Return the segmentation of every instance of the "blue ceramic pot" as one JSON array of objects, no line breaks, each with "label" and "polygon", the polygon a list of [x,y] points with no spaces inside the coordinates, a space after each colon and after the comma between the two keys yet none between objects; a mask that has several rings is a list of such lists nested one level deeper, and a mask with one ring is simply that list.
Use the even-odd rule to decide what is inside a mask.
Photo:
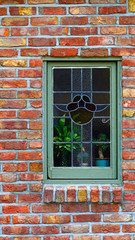
[{"label": "blue ceramic pot", "polygon": [[95,162],[95,166],[102,167],[108,167],[109,165],[109,159],[96,159]]}]

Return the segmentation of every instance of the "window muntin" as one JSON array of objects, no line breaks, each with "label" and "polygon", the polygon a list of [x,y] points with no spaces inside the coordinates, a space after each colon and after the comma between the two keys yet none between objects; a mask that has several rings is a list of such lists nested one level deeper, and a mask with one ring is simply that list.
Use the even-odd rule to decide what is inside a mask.
[{"label": "window muntin", "polygon": [[[120,74],[120,61],[105,61],[105,59],[102,61],[97,61],[94,59],[93,61],[84,59],[83,62],[78,61],[79,59],[68,62],[67,59],[64,63],[63,59],[54,59],[54,61],[49,58],[46,63],[46,66],[48,70],[46,73],[46,80],[45,89],[46,93],[45,100],[45,113],[46,111],[45,119],[47,123],[45,130],[45,136],[48,136],[45,139],[45,146],[44,144],[46,150],[45,155],[48,161],[46,161],[47,165],[45,170],[48,181],[55,179],[55,182],[60,182],[68,179],[68,182],[78,182],[80,178],[82,183],[84,181],[86,182],[94,179],[94,182],[105,182],[108,178],[108,182],[120,178],[120,174],[118,170],[120,164],[119,163],[118,159],[120,155],[120,152],[118,148],[119,142],[118,136],[120,132],[118,125],[119,118],[117,116],[120,108],[118,95],[120,91],[118,79]],[[108,104],[108,98],[110,102],[109,105],[104,111],[96,112],[92,121],[95,128],[99,119],[104,116],[102,120],[104,125],[109,117],[110,131],[110,135],[109,144],[110,150],[108,155],[110,156],[109,167],[104,167],[94,166],[95,163],[90,164],[87,166],[73,164],[74,158],[69,166],[57,166],[60,165],[54,159],[54,155],[53,150],[55,142],[54,139],[55,134],[54,131],[54,120],[56,116],[58,110],[60,119],[65,118],[67,126],[69,122],[69,118],[66,111],[64,114],[65,109],[64,105],[60,106],[60,112],[57,107],[53,107],[56,99],[60,105],[61,105],[61,98],[64,104],[71,100],[71,93],[64,97],[62,96],[62,92],[65,87],[66,91],[70,91],[71,85],[70,80],[66,86],[62,81],[58,80],[58,84],[54,84],[54,69],[56,70],[64,69],[68,70],[66,75],[69,79],[71,75],[71,69],[76,69],[76,78],[78,82],[80,69],[86,69],[84,74],[85,84],[83,84],[83,89],[87,92],[88,85],[86,87],[88,73],[91,67],[93,68],[94,76],[96,75],[97,69],[109,69],[110,80],[108,86],[106,82],[105,91],[106,97],[102,98],[102,91],[104,92],[102,88],[102,84],[98,85],[94,82],[93,87],[94,92],[92,101],[96,104],[98,104],[99,99],[102,99],[102,105]],[[86,129],[87,134],[81,134],[83,135],[85,147],[90,155],[94,153],[94,141],[93,144],[92,151],[87,142],[90,137],[92,133],[88,131],[91,121],[87,124],[83,125]],[[79,82],[76,87],[79,93]],[[59,85],[61,91],[58,96]],[[99,75],[103,82],[103,76]],[[53,95],[57,92],[58,97]],[[80,129],[83,126],[77,125]],[[79,144],[76,140],[74,144]],[[99,88],[102,90],[99,94]],[[96,94],[98,94],[98,101],[96,95]],[[98,143],[96,141],[95,145]],[[108,92],[109,86],[110,88]],[[107,96],[109,93],[109,97]],[[118,104],[117,103],[118,98]],[[82,158],[81,161],[82,164]]]}]

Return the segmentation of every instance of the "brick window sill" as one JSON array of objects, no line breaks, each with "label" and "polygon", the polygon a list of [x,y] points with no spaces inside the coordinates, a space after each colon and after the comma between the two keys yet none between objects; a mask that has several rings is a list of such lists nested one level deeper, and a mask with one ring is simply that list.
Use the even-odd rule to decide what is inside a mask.
[{"label": "brick window sill", "polygon": [[123,190],[122,187],[118,186],[117,187],[115,186],[110,185],[105,186],[99,185],[93,186],[87,185],[83,186],[75,185],[71,186],[65,185],[60,186],[56,185],[45,185],[44,188],[44,202],[47,203],[55,202],[56,203],[65,203],[63,202],[72,203],[90,202],[93,203],[120,203],[122,200],[122,194]]}]

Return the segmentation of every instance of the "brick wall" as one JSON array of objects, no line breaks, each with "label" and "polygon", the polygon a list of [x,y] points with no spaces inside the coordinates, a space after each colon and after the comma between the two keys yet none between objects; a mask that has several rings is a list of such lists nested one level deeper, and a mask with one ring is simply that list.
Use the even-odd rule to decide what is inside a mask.
[{"label": "brick wall", "polygon": [[[135,240],[135,150],[135,55],[135,12],[135,1],[129,0],[129,8],[127,0],[30,0],[0,0],[0,122],[0,178],[1,184],[0,205],[0,240]],[[66,186],[47,186],[43,184],[42,149],[42,57],[47,55],[57,57],[78,56],[89,57],[122,56],[122,77],[121,82],[123,90],[123,130],[122,134],[123,140],[123,161],[122,165],[123,175],[123,185],[119,186],[106,185]]]}]

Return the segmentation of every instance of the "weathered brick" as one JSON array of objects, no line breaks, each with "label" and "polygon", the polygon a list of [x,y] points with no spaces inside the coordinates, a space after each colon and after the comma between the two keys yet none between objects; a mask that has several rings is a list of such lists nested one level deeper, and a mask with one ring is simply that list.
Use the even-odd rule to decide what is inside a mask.
[{"label": "weathered brick", "polygon": [[71,237],[67,236],[63,235],[65,236],[48,236],[44,237],[44,240],[71,240],[69,238]]},{"label": "weathered brick", "polygon": [[113,37],[89,37],[88,40],[88,45],[114,45],[115,38]]},{"label": "weathered brick", "polygon": [[123,162],[122,167],[123,170],[134,170],[135,168],[135,162],[129,162],[131,161],[127,162]]},{"label": "weathered brick", "polygon": [[108,235],[110,236],[105,236],[104,235],[103,240],[131,240],[131,237],[128,235],[117,235],[119,236],[111,235],[112,236]]},{"label": "weathered brick", "polygon": [[89,208],[88,204],[62,204],[62,212],[89,212]]},{"label": "weathered brick", "polygon": [[29,42],[28,40],[29,44],[29,46],[55,46],[56,44],[56,39],[54,38],[43,38],[39,37],[41,38],[29,38]]},{"label": "weathered brick", "polygon": [[3,165],[3,171],[10,172],[22,172],[27,171],[27,164],[25,163],[14,163],[8,164],[10,163],[6,163],[4,164]]},{"label": "weathered brick", "polygon": [[51,52],[51,56],[54,57],[66,57],[73,56],[77,56],[78,52],[78,49],[71,48],[65,49],[67,48],[55,48],[53,49],[52,47]]},{"label": "weathered brick", "polygon": [[41,88],[42,86],[42,80],[31,80],[30,83],[30,87],[33,88]]},{"label": "weathered brick", "polygon": [[97,27],[71,27],[70,32],[71,30],[71,35],[96,35],[97,33]]},{"label": "weathered brick", "polygon": [[30,171],[33,171],[36,172],[34,171],[38,172],[42,172],[43,170],[43,164],[42,163],[38,163],[34,162],[35,163],[30,163]]},{"label": "weathered brick", "polygon": [[89,232],[89,225],[85,224],[86,225],[81,224],[79,225],[63,225],[62,228],[62,233],[85,233]]},{"label": "weathered brick", "polygon": [[21,215],[23,216],[13,216],[13,224],[39,224],[40,222],[40,217],[39,216],[35,216],[34,214],[34,216],[30,215],[25,216]]},{"label": "weathered brick", "polygon": [[134,183],[127,182],[123,184],[124,190],[127,191],[134,191],[135,189],[135,183]]},{"label": "weathered brick", "polygon": [[0,121],[0,129],[26,129],[27,127],[27,122],[23,121]]},{"label": "weathered brick", "polygon": [[0,159],[1,161],[6,160],[14,160],[16,156],[16,152],[1,152],[0,155]]},{"label": "weathered brick", "polygon": [[[5,77],[9,78],[17,76],[16,75],[16,71],[13,69],[9,70],[11,69],[0,69],[0,78],[7,78]],[[1,97],[1,94],[5,95],[3,94],[4,92],[3,90],[0,90],[0,94],[0,98],[2,98],[4,97]],[[14,92],[15,94],[15,91],[11,91],[12,94]],[[7,93],[9,93],[8,91]],[[6,90],[5,92],[6,93]]]},{"label": "weathered brick", "polygon": [[102,15],[107,14],[107,15],[110,14],[125,13],[126,13],[126,7],[124,6],[117,6],[119,7],[115,6],[114,7],[108,6],[110,7],[99,7],[99,14],[104,14]]},{"label": "weathered brick", "polygon": [[23,195],[18,195],[18,202],[20,203],[24,202],[28,203],[32,203],[41,202],[41,198],[42,198],[41,194],[21,194]]},{"label": "weathered brick", "polygon": [[[15,111],[0,111],[0,118],[2,119],[6,119],[15,118],[16,116],[16,115]],[[1,102],[0,101],[0,103],[1,103]],[[4,133],[3,132],[3,134],[4,134]],[[10,137],[10,134],[9,135]]]},{"label": "weathered brick", "polygon": [[122,116],[125,117],[133,117],[135,114],[135,110],[131,109],[124,109],[122,113]]},{"label": "weathered brick", "polygon": [[66,27],[43,27],[40,29],[41,35],[67,35],[68,33],[68,28]]},{"label": "weathered brick", "polygon": [[[101,34],[106,35],[124,35],[128,32],[127,31],[126,27],[111,26],[107,26],[109,27],[101,27]],[[123,55],[125,55],[124,53]]]},{"label": "weathered brick", "polygon": [[120,225],[105,225],[99,224],[101,225],[93,225],[92,228],[92,232],[95,233],[110,233],[108,232],[119,233],[120,231]]},{"label": "weathered brick", "polygon": [[126,203],[128,204],[123,204],[122,206],[122,210],[125,212],[135,212],[135,203]]},{"label": "weathered brick", "polygon": [[38,49],[36,48],[37,49],[33,48],[27,48],[25,49],[21,49],[21,56],[46,56],[48,54],[48,50],[43,48]]},{"label": "weathered brick", "polygon": [[39,237],[15,237],[14,240],[41,240],[41,238]]},{"label": "weathered brick", "polygon": [[67,189],[67,202],[75,202],[76,200],[76,190],[75,186],[68,186]]},{"label": "weathered brick", "polygon": [[61,203],[59,202],[64,202],[65,198],[64,193],[64,188],[62,187],[56,187],[55,198],[57,203],[58,202]]},{"label": "weathered brick", "polygon": [[27,67],[27,60],[0,60],[0,65],[4,67]]},{"label": "weathered brick", "polygon": [[27,173],[23,173],[19,175],[19,180],[24,181],[39,181],[43,180],[43,174],[37,174]]},{"label": "weathered brick", "polygon": [[13,101],[15,100],[11,101],[5,100],[0,100],[0,108],[7,109],[15,109],[13,108],[18,109],[20,109],[25,108],[27,104],[26,101],[17,100]]},{"label": "weathered brick", "polygon": [[30,233],[29,232],[29,227],[24,226],[26,227],[20,226],[9,226],[7,227],[2,227],[2,230],[3,234],[16,235],[17,234],[18,235],[22,235]]},{"label": "weathered brick", "polygon": [[55,3],[55,0],[28,0],[28,4],[46,4],[49,3],[47,4]]},{"label": "weathered brick", "polygon": [[18,213],[29,213],[29,206],[27,205],[20,205],[22,206],[16,205],[5,205],[7,206],[3,206],[3,213],[7,214]]},{"label": "weathered brick", "polygon": [[59,38],[59,44],[62,46],[81,46],[85,45],[85,39],[83,38]]},{"label": "weathered brick", "polygon": [[36,13],[36,8],[34,7],[11,7],[9,8],[10,14],[11,15],[15,16],[18,15],[35,15]]},{"label": "weathered brick", "polygon": [[22,110],[18,112],[18,118],[27,119],[37,119],[41,117],[42,116],[42,112],[37,110]]},{"label": "weathered brick", "polygon": [[91,17],[90,20],[90,24],[95,25],[110,25],[115,24],[117,19],[115,18],[117,17],[112,16],[114,17],[108,17],[104,16],[106,17],[96,16],[98,17],[94,16],[96,17]]},{"label": "weathered brick", "polygon": [[102,4],[100,3],[105,4],[112,3],[116,3],[116,0],[89,0],[89,3],[98,4]]},{"label": "weathered brick", "polygon": [[19,192],[26,191],[26,184],[17,184],[19,185],[13,184],[8,184],[1,186],[3,187],[3,191],[6,192]]},{"label": "weathered brick", "polygon": [[85,0],[59,0],[59,4],[80,4],[85,3]]},{"label": "weathered brick", "polygon": [[99,188],[97,187],[91,187],[90,198],[91,198],[91,202],[99,202]]},{"label": "weathered brick", "polygon": [[119,205],[117,204],[95,204],[93,205],[92,206],[92,212],[118,212],[119,210]]},{"label": "weathered brick", "polygon": [[78,189],[78,201],[81,202],[86,202],[87,200],[87,188],[84,186],[79,186]]},{"label": "weathered brick", "polygon": [[109,203],[111,201],[111,197],[110,188],[108,187],[102,187],[102,202],[105,203]]},{"label": "weathered brick", "polygon": [[131,98],[135,97],[135,89],[123,89],[123,97],[125,97],[126,99],[126,97],[130,98],[131,96]]},{"label": "weathered brick", "polygon": [[99,235],[98,237],[97,233],[96,235],[84,235],[86,236],[82,235],[79,236],[75,235],[77,236],[73,236],[73,240],[100,240],[101,239]]},{"label": "weathered brick", "polygon": [[13,194],[5,194],[7,195],[3,194],[5,195],[0,195],[0,203],[12,203],[16,202],[16,196]]},{"label": "weathered brick", "polygon": [[59,232],[59,231],[58,227],[54,226],[33,226],[32,229],[32,234],[36,235],[40,235],[53,234],[58,234]]},{"label": "weathered brick", "polygon": [[7,15],[7,9],[3,7],[1,7],[0,10],[0,16],[5,15]]},{"label": "weathered brick", "polygon": [[[26,39],[22,38],[18,39],[20,38],[0,38],[0,47],[13,47],[26,46]],[[11,62],[10,59],[9,61]]]},{"label": "weathered brick", "polygon": [[53,202],[53,186],[47,186],[49,187],[45,187],[44,192],[44,202],[48,203]]},{"label": "weathered brick", "polygon": [[134,87],[135,85],[135,79],[123,79],[122,82],[122,86],[125,87]]},{"label": "weathered brick", "polygon": [[[18,76],[23,78],[27,78],[25,77],[29,78],[33,78],[42,77],[42,70],[38,69],[34,69],[28,70],[30,69],[26,69],[24,70],[19,70],[18,72]],[[27,93],[31,91],[27,90]]]},{"label": "weathered brick", "polygon": [[42,138],[42,133],[39,131],[22,131],[18,132],[18,138],[21,139],[38,139]]},{"label": "weathered brick", "polygon": [[119,187],[113,187],[113,202],[116,203],[121,202],[122,196],[122,189]]},{"label": "weathered brick", "polygon": [[124,199],[123,197],[124,201],[135,201],[135,194],[129,193],[124,193]]},{"label": "weathered brick", "polygon": [[41,183],[37,184],[31,184],[30,187],[30,191],[35,192],[42,192],[43,186],[43,184],[39,184]]},{"label": "weathered brick", "polygon": [[135,179],[135,173],[133,172],[123,172],[123,180],[134,181]]},{"label": "weathered brick", "polygon": [[64,25],[84,25],[88,23],[88,17],[62,17],[61,20],[61,24]]},{"label": "weathered brick", "polygon": [[32,59],[29,61],[30,67],[42,67],[43,65],[43,60],[41,59]]},{"label": "weathered brick", "polygon": [[[130,68],[128,69],[123,69],[122,73],[123,77],[135,77],[135,69],[134,68]],[[133,89],[132,91],[134,91]],[[125,91],[126,91],[126,90],[125,89]]]},{"label": "weathered brick", "polygon": [[30,103],[32,107],[37,108],[41,108],[42,106],[42,101],[38,100],[40,101],[31,101]]},{"label": "weathered brick", "polygon": [[16,174],[6,173],[2,174],[0,174],[0,182],[10,182],[8,183],[12,182],[15,182],[16,180]]},{"label": "weathered brick", "polygon": [[104,217],[104,222],[131,222],[132,220],[132,215],[128,214],[105,214]]},{"label": "weathered brick", "polygon": [[0,53],[0,57],[17,57],[18,55],[18,54],[17,50],[13,49],[1,49]]},{"label": "weathered brick", "polygon": [[112,56],[135,56],[135,49],[133,48],[112,48],[111,53]]},{"label": "weathered brick", "polygon": [[27,81],[26,80],[22,80],[20,79],[16,80],[12,79],[13,80],[4,79],[2,80],[1,81],[1,87],[4,88],[23,88],[27,87]]},{"label": "weathered brick", "polygon": [[124,232],[135,232],[135,224],[131,224],[125,225],[124,223],[122,230]]},{"label": "weathered brick", "polygon": [[28,24],[28,18],[23,17],[25,18],[15,17],[4,17],[6,18],[2,18],[1,23],[3,26],[27,26]]},{"label": "weathered brick", "polygon": [[123,120],[123,128],[134,128],[135,124],[135,121],[133,120]]},{"label": "weathered brick", "polygon": [[[127,148],[135,149],[135,141],[123,141],[122,146],[124,149],[129,149]],[[128,162],[128,164],[129,164],[129,163]]]},{"label": "weathered brick", "polygon": [[15,141],[10,141],[12,142],[0,142],[0,147],[1,151],[3,149],[20,149],[23,150],[21,149],[25,150],[27,147],[27,142],[22,142],[24,141],[19,142]]},{"label": "weathered brick", "polygon": [[25,4],[25,0],[11,0],[13,1],[9,0],[1,0],[0,3],[0,5],[12,5],[21,4]]},{"label": "weathered brick", "polygon": [[9,29],[7,28],[0,28],[0,35],[1,37],[5,37],[9,36]]},{"label": "weathered brick", "polygon": [[87,214],[83,214],[81,215],[75,215],[73,218],[74,222],[100,222],[101,220],[101,215],[97,214],[89,214],[85,215]]},{"label": "weathered brick", "polygon": [[11,31],[11,36],[34,36],[38,35],[38,28],[30,27],[25,28],[27,27],[22,27],[20,28],[12,28]]},{"label": "weathered brick", "polygon": [[39,7],[39,14],[42,15],[56,15],[57,12],[57,15],[65,15],[66,13],[66,8],[64,7]]},{"label": "weathered brick", "polygon": [[129,27],[129,34],[134,35],[135,33],[135,27]]},{"label": "weathered brick", "polygon": [[18,155],[18,160],[42,160],[42,152],[19,152]]},{"label": "weathered brick", "polygon": [[69,223],[70,221],[70,215],[43,215],[42,218],[42,223],[45,224],[60,224]]},{"label": "weathered brick", "polygon": [[135,159],[135,155],[134,151],[124,151],[122,154],[123,159],[131,160]]},{"label": "weathered brick", "polygon": [[42,128],[42,122],[40,121],[35,121],[37,122],[33,121],[34,122],[30,121],[30,129],[37,130],[43,129]]},{"label": "weathered brick", "polygon": [[81,52],[81,56],[84,57],[103,57],[108,56],[108,49],[106,48],[84,48],[86,49],[82,49]]},{"label": "weathered brick", "polygon": [[135,17],[133,16],[120,16],[119,19],[119,24],[122,25],[134,25],[135,23]]},{"label": "weathered brick", "polygon": [[1,216],[0,219],[0,224],[9,224],[10,220],[10,216]]},{"label": "weathered brick", "polygon": [[[2,132],[4,131],[0,131],[0,139],[15,139],[16,137],[16,133],[14,132],[10,132],[6,131]],[[0,114],[1,114],[1,113],[0,112]]]},{"label": "weathered brick", "polygon": [[81,7],[70,7],[69,9],[69,13],[73,15],[85,15],[96,14],[96,7],[87,7],[89,6],[85,7],[83,6]]},{"label": "weathered brick", "polygon": [[[18,98],[41,98],[42,96],[42,92],[40,91],[26,90],[22,91],[18,91]],[[28,73],[31,74],[34,78],[34,73],[36,76],[36,72],[31,72],[33,73]],[[24,71],[23,74],[25,74]],[[27,75],[27,70],[26,73]],[[28,75],[27,76],[28,78]]]},{"label": "weathered brick", "polygon": [[57,204],[45,204],[43,205],[33,205],[32,208],[32,212],[35,213],[52,213],[50,212],[54,213],[52,212],[58,212],[59,210],[59,205]]},{"label": "weathered brick", "polygon": [[58,24],[58,18],[56,17],[32,17],[31,20],[31,25],[34,26],[51,25],[55,25]]}]

